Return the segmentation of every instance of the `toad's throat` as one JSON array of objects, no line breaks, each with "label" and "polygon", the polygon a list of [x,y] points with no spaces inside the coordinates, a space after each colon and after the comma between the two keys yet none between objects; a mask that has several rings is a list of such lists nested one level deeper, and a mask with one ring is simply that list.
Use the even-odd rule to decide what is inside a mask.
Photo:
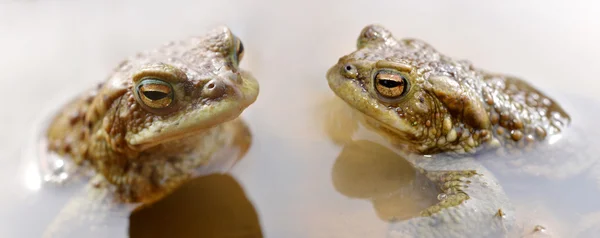
[{"label": "toad's throat", "polygon": [[422,151],[418,149],[422,143],[416,141],[420,141],[419,138],[414,137],[414,135],[405,133],[400,130],[389,125],[373,117],[366,114],[362,114],[362,124],[368,129],[373,131],[389,140],[394,142],[394,146],[402,148],[407,151],[418,152]]},{"label": "toad's throat", "polygon": [[146,142],[142,142],[138,144],[131,145],[132,148],[138,151],[143,151],[158,145],[163,144],[170,142],[187,138],[191,138],[219,125],[220,124],[208,126],[200,126],[188,128],[184,130],[175,131],[170,133],[164,133],[153,137]]},{"label": "toad's throat", "polygon": [[185,112],[185,120],[180,117],[176,117],[170,120],[158,121],[154,122],[150,127],[142,129],[137,133],[127,134],[127,139],[131,148],[138,151],[142,151],[160,144],[198,134],[208,129],[220,124],[237,118],[247,105],[235,100],[230,99],[221,101],[218,106],[208,107],[190,112]]}]

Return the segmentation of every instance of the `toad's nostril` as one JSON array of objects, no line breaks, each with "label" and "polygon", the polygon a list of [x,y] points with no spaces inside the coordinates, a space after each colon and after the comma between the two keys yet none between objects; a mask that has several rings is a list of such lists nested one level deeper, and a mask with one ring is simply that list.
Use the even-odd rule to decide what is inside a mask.
[{"label": "toad's nostril", "polygon": [[223,82],[219,81],[220,80],[213,79],[204,85],[202,92],[202,96],[206,98],[216,98],[222,96],[225,92],[226,87]]},{"label": "toad's nostril", "polygon": [[358,76],[358,71],[356,67],[354,65],[350,64],[345,64],[342,68],[342,72],[341,72],[344,77],[352,79],[356,79]]}]

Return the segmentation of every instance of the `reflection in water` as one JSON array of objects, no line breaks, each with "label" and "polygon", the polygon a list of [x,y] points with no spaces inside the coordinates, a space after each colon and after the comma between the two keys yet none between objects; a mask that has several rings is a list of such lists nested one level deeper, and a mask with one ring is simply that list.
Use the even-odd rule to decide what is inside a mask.
[{"label": "reflection in water", "polygon": [[149,207],[133,212],[130,217],[130,224],[129,233],[130,237],[263,237],[257,213],[254,207],[248,199],[238,182],[232,176],[219,174],[202,177],[192,180],[162,200]]},{"label": "reflection in water", "polygon": [[333,184],[337,191],[347,196],[355,198],[370,199],[379,217],[385,221],[398,220],[404,220],[419,215],[420,211],[434,204],[437,191],[433,185],[427,184],[425,180],[418,178],[414,169],[406,160],[389,149],[377,143],[365,140],[361,140],[347,143],[342,150],[333,167],[332,176]]},{"label": "reflection in water", "polygon": [[[562,237],[568,235],[576,237],[596,237],[598,219],[597,213],[598,208],[597,189],[600,179],[600,162],[593,138],[598,138],[599,132],[596,127],[589,127],[593,122],[594,118],[581,113],[586,111],[588,103],[577,101],[572,97],[571,102],[578,107],[567,107],[575,119],[569,130],[561,134],[562,138],[557,137],[548,139],[549,146],[520,156],[505,156],[499,160],[499,155],[492,153],[478,155],[477,162],[481,162],[495,174],[512,202],[516,205],[516,217],[518,221],[520,234],[526,237]],[[356,127],[357,119],[350,108],[339,105],[334,99],[326,103],[329,108],[325,131],[332,141],[345,146],[334,166],[333,177],[334,185],[339,192],[347,196],[355,198],[371,199],[380,218],[386,220],[393,218],[406,219],[416,215],[420,209],[414,208],[418,196],[411,194],[418,190],[411,183],[419,180],[414,177],[402,177],[391,172],[414,174],[414,170],[398,156],[383,146],[375,143],[355,140],[360,137]],[[394,191],[393,185],[388,184],[390,178],[396,178],[399,193]]]},{"label": "reflection in water", "polygon": [[324,130],[327,135],[334,143],[342,145],[347,142],[351,142],[353,134],[359,129],[359,122],[353,116],[353,112],[345,102],[338,98],[327,94],[320,106],[321,111],[320,114],[324,116]]},{"label": "reflection in water", "polygon": [[[458,158],[442,155],[431,156],[426,159],[422,156],[409,154],[405,157],[397,155],[384,138],[367,127],[360,126],[358,130],[345,138],[344,136],[332,137],[333,140],[341,138],[345,146],[334,166],[333,176],[334,184],[338,191],[346,195],[363,198],[369,196],[380,218],[390,222],[388,235],[395,237],[500,237],[514,235],[514,211],[506,195],[492,174],[472,158]],[[331,113],[339,120],[353,120],[352,113],[342,109],[337,113]],[[339,186],[338,177],[349,177],[347,186]],[[356,139],[366,137],[381,144]],[[329,128],[326,132],[330,135],[337,130]],[[428,212],[435,213],[431,216],[419,216]],[[476,175],[468,175],[472,171],[477,171]],[[391,183],[395,177],[397,184]],[[435,209],[445,209],[441,213]],[[344,176],[338,175],[338,169],[340,174],[348,174]],[[501,209],[502,215],[496,215]],[[466,201],[460,200],[467,196]],[[442,190],[436,191],[439,186]],[[415,176],[417,169],[419,173]]]},{"label": "reflection in water", "polygon": [[[196,218],[186,216],[187,212],[195,213],[200,207],[195,203],[210,204],[213,197],[208,195],[217,193],[210,190],[222,187],[220,196],[230,199],[238,197],[245,197],[238,184],[230,176],[220,175],[208,175],[224,173],[230,170],[247,152],[252,142],[252,135],[246,123],[240,119],[235,119],[209,131],[198,142],[192,151],[180,154],[184,160],[202,160],[196,164],[184,164],[180,169],[168,175],[182,180],[168,186],[157,187],[156,193],[139,203],[126,203],[121,200],[121,193],[115,193],[114,187],[102,176],[93,176],[90,180],[81,181],[83,186],[65,186],[56,188],[63,190],[69,188],[76,190],[50,223],[44,233],[44,237],[107,237],[120,236],[125,233],[126,217],[138,206],[148,206],[147,210],[138,208],[140,214],[153,213],[144,211],[153,211],[164,206],[176,212],[166,215],[158,215],[169,219],[162,221],[157,221],[161,226],[152,226],[152,228],[158,228],[162,231],[173,233],[169,228],[169,224],[178,224],[174,230],[186,231],[184,221],[200,221]],[[157,199],[160,204],[173,204],[172,200],[183,205],[188,201],[189,207],[173,207],[166,205],[153,205]],[[54,180],[50,180],[41,187],[46,191],[57,186],[50,186]],[[185,191],[200,191],[206,198],[199,198],[192,193]],[[182,215],[183,219],[173,219],[173,214]],[[210,225],[213,229],[218,228],[215,224],[199,220]],[[138,215],[142,221],[146,221],[145,215]],[[151,221],[142,223],[152,224],[152,217],[156,217],[149,214]],[[209,235],[216,231],[206,228]],[[232,200],[223,199],[223,202],[232,203]],[[244,224],[233,219],[228,219],[235,223]],[[172,196],[167,196],[174,191],[178,191]],[[234,213],[241,216],[244,212]],[[167,201],[161,201],[166,195]],[[208,214],[205,210],[199,214]],[[246,234],[244,228],[240,234]],[[162,232],[151,232],[156,235]],[[231,205],[225,205],[225,210]],[[162,166],[158,163],[153,166]],[[149,236],[142,232],[144,237]],[[190,227],[199,228],[195,225]],[[183,237],[178,235],[174,237]]]},{"label": "reflection in water", "polygon": [[325,132],[331,140],[343,147],[332,168],[332,178],[335,189],[346,196],[353,198],[368,199],[372,202],[378,217],[384,221],[403,220],[419,215],[420,211],[436,203],[437,189],[425,179],[421,179],[421,175],[402,157],[383,145],[367,140],[352,140],[353,135],[358,131],[359,121],[354,117],[353,110],[337,97],[333,97],[325,100],[324,105],[326,109]]}]

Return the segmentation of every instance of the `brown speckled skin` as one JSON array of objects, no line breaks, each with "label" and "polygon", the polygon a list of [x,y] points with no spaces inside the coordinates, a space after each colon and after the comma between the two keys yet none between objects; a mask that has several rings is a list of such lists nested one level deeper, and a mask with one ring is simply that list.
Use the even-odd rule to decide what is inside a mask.
[{"label": "brown speckled skin", "polygon": [[[210,31],[207,35],[169,43],[155,50],[140,53],[122,62],[105,81],[64,107],[49,126],[47,133],[50,151],[69,157],[80,165],[89,164],[115,186],[122,198],[131,202],[143,202],[173,189],[189,176],[194,166],[200,166],[205,158],[199,155],[222,144],[225,138],[219,138],[219,133],[230,128],[222,125],[238,117],[244,109],[254,102],[258,94],[258,84],[250,74],[239,69],[240,51],[239,39],[226,27],[220,27]],[[146,76],[170,80],[174,89],[174,102],[169,108],[162,110],[149,110],[134,97],[136,82]]]},{"label": "brown speckled skin", "polygon": [[476,68],[468,61],[454,59],[442,54],[426,43],[413,39],[395,39],[387,29],[377,25],[369,25],[362,30],[357,40],[357,50],[341,58],[327,73],[327,80],[332,91],[350,106],[359,112],[359,120],[388,139],[405,159],[439,189],[439,202],[423,210],[420,216],[390,224],[392,237],[515,237],[518,232],[514,207],[495,176],[474,158],[486,154],[481,152],[512,152],[516,155],[563,131],[571,119],[556,102],[524,81],[506,75],[490,73]]},{"label": "brown speckled skin", "polygon": [[[339,59],[338,63],[330,69],[327,75],[330,87],[336,94],[353,107],[369,117],[373,125],[395,137],[395,141],[410,151],[426,154],[443,152],[474,153],[484,148],[524,148],[546,138],[546,136],[558,133],[570,122],[570,118],[557,103],[522,80],[502,74],[492,74],[476,68],[469,61],[453,59],[440,53],[424,42],[413,39],[397,39],[387,30],[380,26],[372,25],[364,28],[359,37],[356,51]],[[374,89],[373,76],[379,69],[391,69],[404,72],[409,83],[409,91],[402,97],[395,99],[382,98]],[[356,69],[355,74],[345,73],[345,68],[348,64]]]}]

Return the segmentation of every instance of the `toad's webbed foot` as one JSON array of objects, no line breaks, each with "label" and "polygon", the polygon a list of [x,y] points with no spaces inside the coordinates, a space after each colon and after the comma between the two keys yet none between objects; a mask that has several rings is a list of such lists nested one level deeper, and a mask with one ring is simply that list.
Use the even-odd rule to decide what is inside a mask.
[{"label": "toad's webbed foot", "polygon": [[427,179],[432,181],[442,192],[438,195],[439,202],[421,212],[421,216],[392,224],[388,237],[500,237],[511,236],[515,230],[515,221],[514,210],[507,196],[492,174],[472,158],[447,158],[442,156],[434,158],[427,158],[414,155],[407,158]]},{"label": "toad's webbed foot", "polygon": [[469,178],[477,174],[475,170],[468,170],[466,171],[439,171],[427,173],[426,174],[428,178],[437,184],[442,192],[437,196],[440,202],[420,212],[422,216],[430,216],[441,211],[446,208],[457,206],[469,199],[469,195],[462,189],[468,187],[471,182]]}]

